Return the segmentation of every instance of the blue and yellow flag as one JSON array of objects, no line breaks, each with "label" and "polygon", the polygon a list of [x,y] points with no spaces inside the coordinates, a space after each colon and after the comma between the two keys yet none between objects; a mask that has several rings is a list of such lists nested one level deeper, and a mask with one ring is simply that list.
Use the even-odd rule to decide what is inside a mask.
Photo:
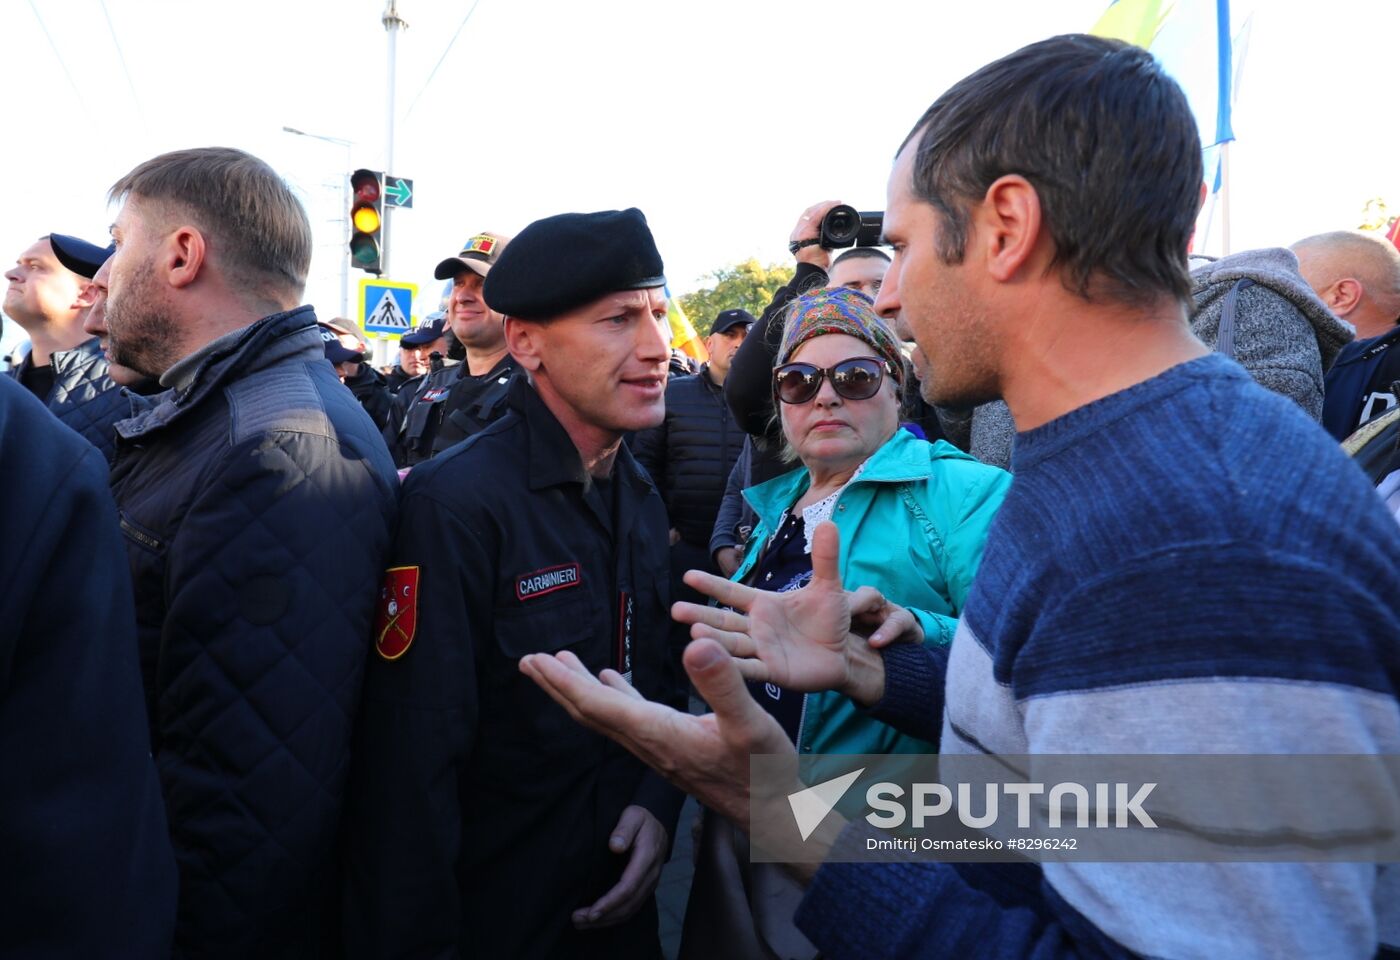
[{"label": "blue and yellow flag", "polygon": [[1234,139],[1231,115],[1243,47],[1249,29],[1247,20],[1237,28],[1232,25],[1230,0],[1114,0],[1089,33],[1122,40],[1149,50],[1182,88],[1196,118],[1204,150],[1205,178],[1212,191],[1219,190],[1219,146]]},{"label": "blue and yellow flag", "polygon": [[704,362],[708,360],[708,353],[705,343],[687,317],[677,299],[671,296],[669,288],[666,288],[667,310],[671,339],[671,346],[697,361]]}]

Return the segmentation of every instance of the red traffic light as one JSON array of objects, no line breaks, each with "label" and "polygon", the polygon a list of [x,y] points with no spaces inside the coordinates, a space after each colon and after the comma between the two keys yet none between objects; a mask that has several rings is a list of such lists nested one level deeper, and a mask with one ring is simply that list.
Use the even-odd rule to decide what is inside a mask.
[{"label": "red traffic light", "polygon": [[352,179],[352,185],[355,204],[378,204],[382,195],[381,185],[378,178],[373,172],[361,170],[357,172]]}]

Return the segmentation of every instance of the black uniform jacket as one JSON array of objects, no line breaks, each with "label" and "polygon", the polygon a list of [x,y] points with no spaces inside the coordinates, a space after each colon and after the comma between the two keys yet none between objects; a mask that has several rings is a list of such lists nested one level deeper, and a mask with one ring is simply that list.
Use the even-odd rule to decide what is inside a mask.
[{"label": "black uniform jacket", "polygon": [[478,432],[507,411],[506,398],[511,381],[522,375],[513,357],[507,353],[491,370],[478,376],[471,375],[466,361],[428,374],[403,406],[405,411],[402,417],[388,416],[385,438],[397,467],[414,467]]},{"label": "black uniform jacket", "polygon": [[615,512],[588,477],[575,446],[527,381],[510,384],[508,413],[474,437],[411,472],[404,487],[400,529],[386,581],[357,729],[349,819],[347,946],[355,957],[633,957],[658,955],[654,903],[624,925],[590,933],[573,930],[570,913],[592,903],[618,880],[626,858],[608,852],[608,839],[624,807],[637,803],[652,812],[673,836],[682,796],[615,743],[576,723],[517,668],[524,654],[570,650],[594,673],[605,667],[628,669],[641,694],[684,708],[679,666],[668,651],[668,571],[666,521],[660,498],[624,446],[619,452],[610,483],[617,494]]},{"label": "black uniform jacket", "polygon": [[648,470],[666,505],[671,526],[677,529],[684,541],[707,550],[730,473],[742,449],[745,435],[734,422],[720,386],[714,382],[706,365],[698,375],[670,379],[666,388],[666,413],[662,425],[638,432],[631,445],[637,460]]},{"label": "black uniform jacket", "polygon": [[345,386],[352,392],[380,431],[384,430],[389,422],[393,396],[385,377],[367,363],[360,363],[358,373],[344,381]]}]

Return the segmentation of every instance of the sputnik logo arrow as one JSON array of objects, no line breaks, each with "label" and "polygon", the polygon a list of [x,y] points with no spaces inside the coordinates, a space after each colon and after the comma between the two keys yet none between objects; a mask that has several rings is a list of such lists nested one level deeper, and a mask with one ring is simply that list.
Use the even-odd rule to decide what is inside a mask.
[{"label": "sputnik logo arrow", "polygon": [[803,840],[806,841],[863,772],[863,768],[788,795],[788,800]]}]

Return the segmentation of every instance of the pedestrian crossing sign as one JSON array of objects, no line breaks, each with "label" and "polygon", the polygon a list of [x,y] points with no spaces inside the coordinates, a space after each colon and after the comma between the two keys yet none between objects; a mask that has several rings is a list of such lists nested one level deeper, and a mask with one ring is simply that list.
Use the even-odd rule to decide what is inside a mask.
[{"label": "pedestrian crossing sign", "polygon": [[413,327],[412,303],[417,294],[417,285],[376,278],[364,278],[359,281],[359,314],[362,328],[368,332],[399,334],[405,333]]}]

